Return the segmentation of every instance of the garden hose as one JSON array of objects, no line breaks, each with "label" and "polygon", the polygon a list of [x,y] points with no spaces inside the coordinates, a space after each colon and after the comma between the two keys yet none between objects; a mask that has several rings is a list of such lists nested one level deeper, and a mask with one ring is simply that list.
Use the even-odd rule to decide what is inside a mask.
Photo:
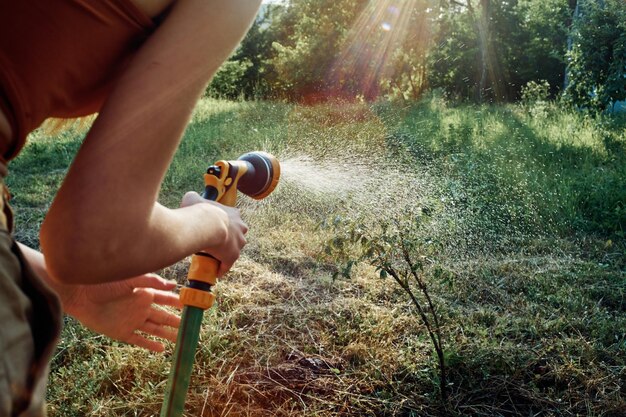
[{"label": "garden hose", "polygon": [[[208,253],[200,252],[193,255],[188,273],[188,284],[180,291],[180,299],[184,306],[165,396],[159,417],[182,417],[186,396],[189,386],[194,358],[204,311],[212,306],[215,296],[210,290],[217,282],[217,274],[219,267],[219,261]],[[205,187],[202,197],[230,206],[236,206],[237,191],[259,200],[269,195],[277,185],[280,175],[280,166],[276,157],[264,152],[250,152],[233,161],[220,160],[210,167],[204,175]]]}]

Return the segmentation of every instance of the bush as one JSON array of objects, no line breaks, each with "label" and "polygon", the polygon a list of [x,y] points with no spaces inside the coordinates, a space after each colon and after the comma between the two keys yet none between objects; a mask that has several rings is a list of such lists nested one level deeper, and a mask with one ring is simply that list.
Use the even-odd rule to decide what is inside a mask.
[{"label": "bush", "polygon": [[550,84],[545,80],[540,80],[539,82],[531,81],[526,84],[522,89],[522,102],[528,105],[535,104],[539,102],[544,102],[548,101],[550,93]]},{"label": "bush", "polygon": [[249,60],[245,59],[243,60],[229,60],[224,63],[217,72],[205,91],[205,95],[210,97],[234,99],[238,98],[243,90],[242,83],[244,75],[248,69],[253,65]]},{"label": "bush", "polygon": [[391,278],[402,290],[413,306],[415,315],[419,317],[425,328],[437,357],[438,376],[437,383],[442,405],[447,403],[447,371],[442,332],[441,319],[433,301],[426,276],[427,270],[433,269],[431,263],[436,265],[437,247],[431,240],[424,236],[423,226],[431,220],[424,214],[421,207],[407,207],[399,218],[393,220],[381,219],[375,222],[347,220],[335,218],[333,223],[337,235],[327,243],[327,252],[334,255],[340,269],[334,277],[350,278],[352,268],[359,262],[366,262],[375,267],[381,279]]}]

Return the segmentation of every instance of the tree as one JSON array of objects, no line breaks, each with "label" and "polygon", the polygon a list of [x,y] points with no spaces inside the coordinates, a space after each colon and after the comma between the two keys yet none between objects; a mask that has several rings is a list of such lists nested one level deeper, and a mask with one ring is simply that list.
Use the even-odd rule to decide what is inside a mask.
[{"label": "tree", "polygon": [[259,15],[235,52],[220,68],[207,88],[206,93],[208,95],[226,98],[237,98],[241,96],[247,98],[267,96],[269,75],[271,68],[268,63],[272,55],[272,49],[271,45],[274,34],[271,29],[273,17],[283,9],[282,5],[267,4],[262,7]]},{"label": "tree", "polygon": [[[471,87],[472,92],[467,91],[462,95],[467,97],[472,96],[477,102],[484,102],[487,98],[499,101],[507,100],[509,94],[507,87],[507,71],[502,66],[500,55],[502,48],[497,48],[496,38],[500,39],[508,33],[495,33],[497,17],[503,15],[501,12],[503,8],[510,7],[514,2],[486,0],[453,0],[440,2],[446,15],[440,28],[439,38],[441,42],[447,42],[447,38],[453,40],[446,53],[451,55],[460,52],[465,59],[470,61],[459,74],[464,84]],[[456,36],[459,42],[454,42]],[[438,58],[435,62],[440,62]]]},{"label": "tree", "polygon": [[474,19],[477,28],[481,67],[479,84],[477,90],[477,101],[483,102],[487,91],[488,81],[492,92],[491,96],[497,101],[502,101],[507,98],[507,94],[504,79],[505,75],[501,67],[497,49],[495,48],[492,24],[493,16],[492,8],[494,3],[490,0],[479,0],[479,12],[476,11],[470,0],[466,0],[468,9]]},{"label": "tree", "polygon": [[403,20],[397,19],[395,28],[390,26],[390,30],[397,30],[394,38],[384,43],[384,47],[391,51],[383,55],[387,58],[382,64],[383,68],[377,81],[382,93],[390,97],[399,97],[403,99],[418,100],[428,87],[428,57],[432,46],[433,26],[436,11],[435,2],[431,0],[416,0],[411,2],[403,2],[403,9],[398,9],[398,14],[405,16]]},{"label": "tree", "polygon": [[287,98],[308,101],[314,101],[324,96],[334,63],[339,53],[346,34],[366,1],[362,0],[293,0],[285,10],[273,23],[276,37],[273,43],[274,55],[270,62],[274,72],[272,88]]},{"label": "tree", "polygon": [[562,86],[565,75],[567,46],[575,3],[569,0],[520,0],[517,7],[519,18],[520,30],[514,40],[510,61],[507,65],[513,69],[510,73],[511,81],[516,87],[516,97],[519,98],[520,88],[524,87],[528,82],[546,80],[551,87],[551,94],[554,98],[562,90]]},{"label": "tree", "polygon": [[429,56],[429,64],[428,79],[431,87],[443,89],[451,98],[466,99],[474,98],[478,83],[476,76],[479,70],[479,57],[478,42],[472,16],[468,13],[467,8],[459,4],[442,1],[437,10],[440,16],[434,23],[434,34],[432,50]]},{"label": "tree", "polygon": [[242,80],[247,70],[252,67],[252,63],[244,59],[242,61],[231,59],[222,64],[221,66],[214,76],[211,82],[206,89],[205,94],[212,97],[235,99],[239,96],[244,93]]},{"label": "tree", "polygon": [[565,70],[565,58],[572,6],[570,0],[451,0],[440,2],[440,17],[435,23],[436,31],[433,49],[429,60],[431,64],[428,76],[432,87],[441,87],[452,96],[479,101],[492,100],[510,100],[519,98],[522,87],[531,81],[547,80],[551,86],[553,95],[557,94],[563,79]]},{"label": "tree", "polygon": [[564,95],[572,104],[595,110],[603,110],[617,101],[626,99],[626,3],[622,0],[607,0],[599,2],[579,0],[580,15],[574,22],[572,36],[572,47],[568,54],[568,67],[569,81]]},{"label": "tree", "polygon": [[[573,83],[568,88],[567,97],[578,105],[602,107],[623,97],[624,85],[624,10],[626,2],[618,0],[436,0],[292,0],[270,8],[266,6],[260,19],[255,23],[237,51],[216,78],[217,93],[228,96],[267,97],[310,102],[325,100],[331,97],[376,99],[382,95],[416,101],[427,88],[442,88],[452,97],[482,102],[519,99],[523,87],[530,82],[549,82],[552,97],[558,95],[565,76],[568,62]],[[573,11],[577,3],[586,4],[584,18],[574,20]],[[568,54],[568,35],[573,46]]]},{"label": "tree", "polygon": [[418,98],[427,85],[426,80],[427,55],[430,44],[430,23],[426,12],[435,0],[387,0],[374,2],[365,0],[293,0],[277,24],[282,30],[273,44],[276,53],[271,62],[276,76],[273,86],[288,97],[306,101],[324,100],[330,97],[353,98],[359,96],[372,101],[384,94],[393,94],[408,98]]}]

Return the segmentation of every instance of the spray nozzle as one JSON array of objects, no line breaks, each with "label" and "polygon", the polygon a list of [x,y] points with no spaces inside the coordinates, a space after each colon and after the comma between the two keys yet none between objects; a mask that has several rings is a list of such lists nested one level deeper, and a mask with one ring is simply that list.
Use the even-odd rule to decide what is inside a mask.
[{"label": "spray nozzle", "polygon": [[280,166],[278,160],[269,153],[257,151],[244,154],[235,161],[219,161],[209,167],[205,176],[205,187],[204,198],[220,202],[224,204],[234,206],[236,199],[237,190],[255,199],[261,199],[267,196],[276,188],[280,175]]},{"label": "spray nozzle", "polygon": [[274,190],[278,182],[280,174],[280,166],[278,160],[272,155],[268,153],[258,151],[244,154],[238,158],[237,162],[245,162],[247,170],[238,182],[237,189],[241,192],[255,199],[260,199],[264,198]]}]

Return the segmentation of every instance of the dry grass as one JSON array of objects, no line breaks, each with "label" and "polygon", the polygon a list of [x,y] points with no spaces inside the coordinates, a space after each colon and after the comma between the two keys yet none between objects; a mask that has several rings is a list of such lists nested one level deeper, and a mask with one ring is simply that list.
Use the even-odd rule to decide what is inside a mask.
[{"label": "dry grass", "polygon": [[[266,149],[293,165],[274,194],[262,201],[239,200],[243,215],[251,229],[243,255],[227,278],[217,286],[218,304],[205,314],[186,409],[187,416],[527,416],[626,416],[626,265],[623,238],[591,233],[573,205],[577,185],[592,188],[576,170],[603,170],[607,178],[620,178],[621,168],[598,151],[579,164],[577,145],[600,146],[605,133],[618,145],[625,139],[618,129],[601,131],[571,114],[562,116],[571,124],[581,123],[584,138],[568,137],[571,148],[552,146],[543,134],[565,130],[550,120],[527,120],[515,109],[449,109],[435,100],[406,110],[384,104],[377,108],[364,105],[301,107],[263,103],[202,103],[166,181],[162,200],[174,206],[184,190],[198,188],[205,161],[234,157],[252,149]],[[48,396],[51,417],[94,416],[158,416],[173,346],[163,355],[152,354],[96,336],[69,318],[53,364]],[[340,267],[325,249],[340,230],[328,226],[336,216],[352,221],[400,216],[407,205],[420,208],[431,220],[422,231],[440,246],[424,275],[443,322],[445,354],[449,369],[449,404],[439,403],[436,363],[428,337],[403,292],[366,263],[356,264],[348,281],[330,279]],[[58,141],[36,140],[12,166],[20,235],[35,245],[38,225],[79,140],[65,137]],[[163,276],[183,281],[189,264],[182,262],[162,271]],[[618,214],[597,226],[605,231],[617,226]],[[568,158],[579,168],[559,168],[557,162]],[[344,255],[357,257],[358,249],[345,247]]]}]

